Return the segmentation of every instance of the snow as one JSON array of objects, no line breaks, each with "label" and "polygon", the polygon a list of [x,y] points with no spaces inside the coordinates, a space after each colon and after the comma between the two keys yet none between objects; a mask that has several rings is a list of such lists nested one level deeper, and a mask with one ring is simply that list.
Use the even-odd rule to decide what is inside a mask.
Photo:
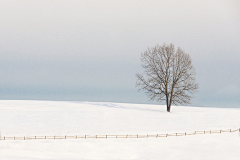
[{"label": "snow", "polygon": [[[240,128],[240,108],[209,108],[178,106],[173,106],[170,114],[166,111],[166,107],[159,105],[98,102],[78,102],[56,101],[25,101],[0,100],[0,128],[1,136],[54,136],[94,135],[125,135],[129,134],[136,135],[176,133],[210,130],[231,129],[236,129]],[[224,133],[188,135],[190,136],[147,138],[139,138],[117,139],[113,138],[107,139],[83,139],[33,140],[0,140],[0,159],[18,159],[22,160],[39,159],[219,159],[240,159],[240,132]]]}]

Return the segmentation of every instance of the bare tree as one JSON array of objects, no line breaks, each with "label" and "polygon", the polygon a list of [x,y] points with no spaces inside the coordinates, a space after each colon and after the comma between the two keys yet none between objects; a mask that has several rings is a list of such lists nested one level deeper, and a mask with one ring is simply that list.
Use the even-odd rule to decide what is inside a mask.
[{"label": "bare tree", "polygon": [[162,101],[166,101],[167,111],[170,112],[171,106],[173,104],[177,105],[178,104],[190,104],[191,97],[188,93],[192,94],[197,91],[198,85],[195,81],[195,70],[192,64],[191,57],[180,48],[179,47],[176,51],[173,44],[168,45],[164,44],[162,46],[156,45],[155,47],[149,48],[143,53],[141,54],[141,58],[142,66],[144,70],[144,74],[136,74],[137,79],[136,86],[139,87],[139,90],[143,90],[151,100],[156,100],[160,102]]}]

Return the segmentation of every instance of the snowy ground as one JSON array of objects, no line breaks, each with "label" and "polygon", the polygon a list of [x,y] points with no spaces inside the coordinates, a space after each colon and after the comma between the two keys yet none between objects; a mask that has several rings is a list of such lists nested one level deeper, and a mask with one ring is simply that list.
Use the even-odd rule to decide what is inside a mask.
[{"label": "snowy ground", "polygon": [[[2,100],[0,103],[0,128],[1,136],[41,136],[88,135],[135,134],[161,134],[181,132],[186,132],[206,130],[233,129],[240,129],[240,108],[209,108],[187,107],[177,107],[173,106],[171,113],[167,113],[165,106],[153,105],[131,104],[84,102],[65,102],[43,101],[12,101]],[[220,160],[229,159],[240,159],[240,136],[239,132],[230,133],[185,136],[135,139],[79,139],[45,140],[0,140],[0,159],[84,159],[216,159]]]}]

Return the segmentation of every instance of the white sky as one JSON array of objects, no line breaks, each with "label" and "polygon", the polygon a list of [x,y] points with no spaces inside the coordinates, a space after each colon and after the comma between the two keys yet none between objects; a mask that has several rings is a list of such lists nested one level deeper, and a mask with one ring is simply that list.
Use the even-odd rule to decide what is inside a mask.
[{"label": "white sky", "polygon": [[191,55],[197,74],[197,78],[200,88],[193,101],[193,105],[202,106],[239,106],[240,98],[239,72],[240,66],[240,0],[208,0],[204,1],[196,0],[175,0],[165,1],[161,0],[155,1],[140,0],[134,1],[109,1],[53,0],[49,1],[39,0],[26,0],[22,1],[12,0],[0,0],[0,99],[37,99],[70,100],[105,101],[142,103],[150,103],[144,93],[139,93],[135,87],[135,74],[142,71],[140,64],[140,54],[148,48],[157,44],[172,43],[181,48]]}]

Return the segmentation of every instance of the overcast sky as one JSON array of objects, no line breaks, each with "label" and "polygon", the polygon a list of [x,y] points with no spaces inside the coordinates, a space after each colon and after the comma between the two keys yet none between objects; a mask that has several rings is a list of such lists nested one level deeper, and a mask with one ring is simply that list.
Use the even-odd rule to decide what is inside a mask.
[{"label": "overcast sky", "polygon": [[98,101],[136,103],[159,103],[157,102],[150,102],[145,94],[137,91],[135,74],[143,72],[140,63],[140,54],[148,48],[158,44],[173,43],[176,47],[180,47],[191,56],[197,74],[196,79],[199,84],[199,91],[192,100],[192,106],[201,106],[240,107],[240,0],[234,0],[121,0],[98,0],[94,1],[86,0],[0,0],[0,99],[24,99]]}]

